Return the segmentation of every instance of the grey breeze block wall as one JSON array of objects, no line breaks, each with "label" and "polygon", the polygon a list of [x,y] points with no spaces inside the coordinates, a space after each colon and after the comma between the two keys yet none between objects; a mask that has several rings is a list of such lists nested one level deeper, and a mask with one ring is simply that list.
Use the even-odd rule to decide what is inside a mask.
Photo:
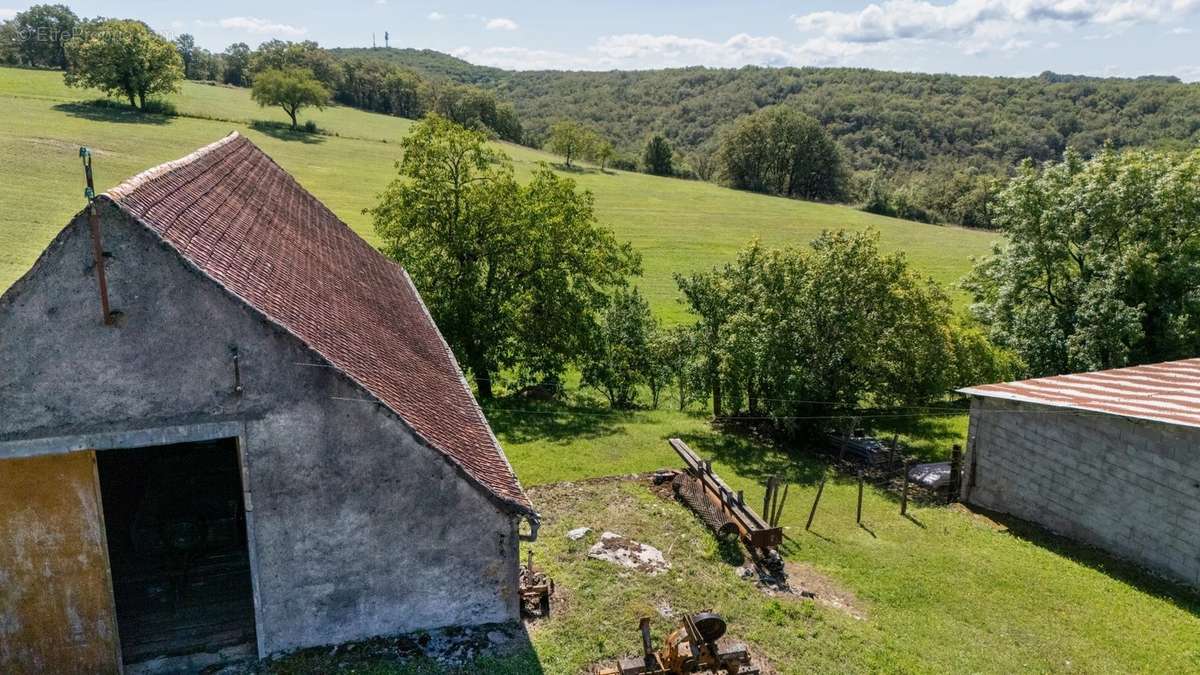
[{"label": "grey breeze block wall", "polygon": [[1200,429],[1096,413],[1067,411],[1058,408],[994,398],[974,397],[971,407],[964,497],[971,503],[1029,520],[1068,537],[1094,545],[1195,586],[1200,586]]},{"label": "grey breeze block wall", "polygon": [[[427,628],[517,620],[518,519],[446,457],[423,443],[398,416],[370,399],[366,391],[331,367],[297,365],[326,363],[317,353],[205,276],[140,224],[107,203],[102,212],[111,306],[124,314],[118,327],[102,326],[86,218],[76,217],[0,305],[0,410],[0,458],[24,454],[17,440],[231,421],[243,423],[260,642],[265,653]],[[239,351],[243,394],[234,394],[233,346]]]}]

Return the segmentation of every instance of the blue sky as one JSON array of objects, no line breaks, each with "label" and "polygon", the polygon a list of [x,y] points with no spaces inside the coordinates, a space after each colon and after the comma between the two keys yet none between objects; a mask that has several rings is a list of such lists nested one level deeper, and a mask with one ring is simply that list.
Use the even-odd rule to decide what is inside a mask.
[{"label": "blue sky", "polygon": [[[78,14],[141,18],[162,33],[192,33],[201,45],[217,51],[238,40],[253,46],[270,38],[315,40],[326,46],[370,46],[373,34],[382,47],[384,30],[390,33],[390,45],[435,49],[460,56],[472,62],[516,69],[620,69],[699,65],[847,65],[899,70],[977,74],[1030,75],[1046,70],[1093,75],[1176,75],[1190,81],[1200,80],[1200,0],[891,0],[835,2],[780,2],[775,0],[661,1],[458,2],[374,0],[236,2],[228,0],[182,3],[148,0],[68,2]],[[32,3],[0,0],[0,17],[9,16]]]}]

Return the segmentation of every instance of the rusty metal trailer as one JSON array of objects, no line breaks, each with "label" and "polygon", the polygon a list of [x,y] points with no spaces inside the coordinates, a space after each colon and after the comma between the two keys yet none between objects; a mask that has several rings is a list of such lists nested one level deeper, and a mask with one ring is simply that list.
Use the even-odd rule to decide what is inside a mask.
[{"label": "rusty metal trailer", "polygon": [[680,491],[681,497],[719,534],[732,531],[726,524],[731,524],[756,561],[778,576],[782,574],[782,565],[776,549],[783,542],[783,531],[777,524],[787,492],[786,486],[781,494],[778,481],[773,479],[769,482],[763,510],[769,519],[764,519],[746,503],[743,492],[734,490],[712,470],[711,462],[701,459],[682,439],[672,438],[668,442],[685,463],[686,469],[683,475],[692,482],[690,487]]}]

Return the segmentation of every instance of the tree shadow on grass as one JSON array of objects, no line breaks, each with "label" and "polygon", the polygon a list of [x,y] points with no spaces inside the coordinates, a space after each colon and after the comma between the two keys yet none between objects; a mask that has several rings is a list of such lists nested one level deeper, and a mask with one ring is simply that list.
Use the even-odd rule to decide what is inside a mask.
[{"label": "tree shadow on grass", "polygon": [[[908,438],[909,443],[901,443],[907,455],[914,456],[921,462],[936,462],[950,459],[952,447],[955,443],[962,444],[965,440],[960,433],[942,417],[897,417],[883,417],[875,419],[865,418],[864,422],[872,432],[886,442],[890,440],[892,434],[899,434]],[[965,408],[962,411],[964,415],[969,411]]]},{"label": "tree shadow on grass", "polygon": [[732,466],[739,475],[763,484],[772,475],[787,483],[802,484],[814,484],[825,474],[826,463],[814,455],[804,452],[789,453],[773,447],[768,442],[725,429],[717,429],[704,433],[684,432],[672,435],[680,438],[692,448],[701,458]]},{"label": "tree shadow on grass", "polygon": [[597,408],[535,402],[519,398],[505,398],[481,403],[488,420],[495,433],[515,443],[524,443],[534,441],[568,442],[574,439],[603,437],[618,433],[624,423],[634,421],[634,411],[624,412]]},{"label": "tree shadow on grass", "polygon": [[1133,587],[1144,593],[1169,601],[1177,607],[1200,617],[1200,590],[1190,588],[1181,583],[1161,577],[1134,563],[1119,558],[1101,549],[1052,533],[1036,524],[1007,514],[992,511],[978,506],[962,504],[969,512],[985,517],[1003,527],[1007,534],[1039,547]]},{"label": "tree shadow on grass", "polygon": [[316,132],[292,128],[287,123],[253,120],[250,126],[255,130],[278,140],[289,142],[300,142],[306,144],[319,144],[325,142],[325,136]]},{"label": "tree shadow on grass", "polygon": [[561,172],[577,174],[591,174],[608,173],[595,168],[572,165],[569,166],[564,163],[553,163],[551,166],[556,170]]},{"label": "tree shadow on grass", "polygon": [[171,117],[161,114],[149,113],[104,99],[98,101],[63,103],[54,105],[53,109],[71,116],[90,121],[132,124],[165,125],[171,123]]}]

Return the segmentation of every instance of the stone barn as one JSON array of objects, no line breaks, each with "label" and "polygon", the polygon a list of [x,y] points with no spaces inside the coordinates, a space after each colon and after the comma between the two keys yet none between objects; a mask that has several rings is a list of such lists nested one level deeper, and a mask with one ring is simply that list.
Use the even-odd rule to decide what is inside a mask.
[{"label": "stone barn", "polygon": [[[518,620],[518,540],[526,522],[534,533],[538,518],[407,273],[374,250],[250,141],[236,133],[181,159],[152,169],[95,198],[95,219],[85,209],[56,236],[28,273],[0,299],[0,673],[118,672],[134,664],[195,663],[240,653],[263,656],[298,648],[438,627]],[[101,279],[110,312],[101,311]]]},{"label": "stone barn", "polygon": [[1172,362],[974,387],[961,390],[972,397],[962,498],[970,503],[1032,521],[1058,533],[1088,543],[1194,586],[1200,586],[1200,358]]}]

